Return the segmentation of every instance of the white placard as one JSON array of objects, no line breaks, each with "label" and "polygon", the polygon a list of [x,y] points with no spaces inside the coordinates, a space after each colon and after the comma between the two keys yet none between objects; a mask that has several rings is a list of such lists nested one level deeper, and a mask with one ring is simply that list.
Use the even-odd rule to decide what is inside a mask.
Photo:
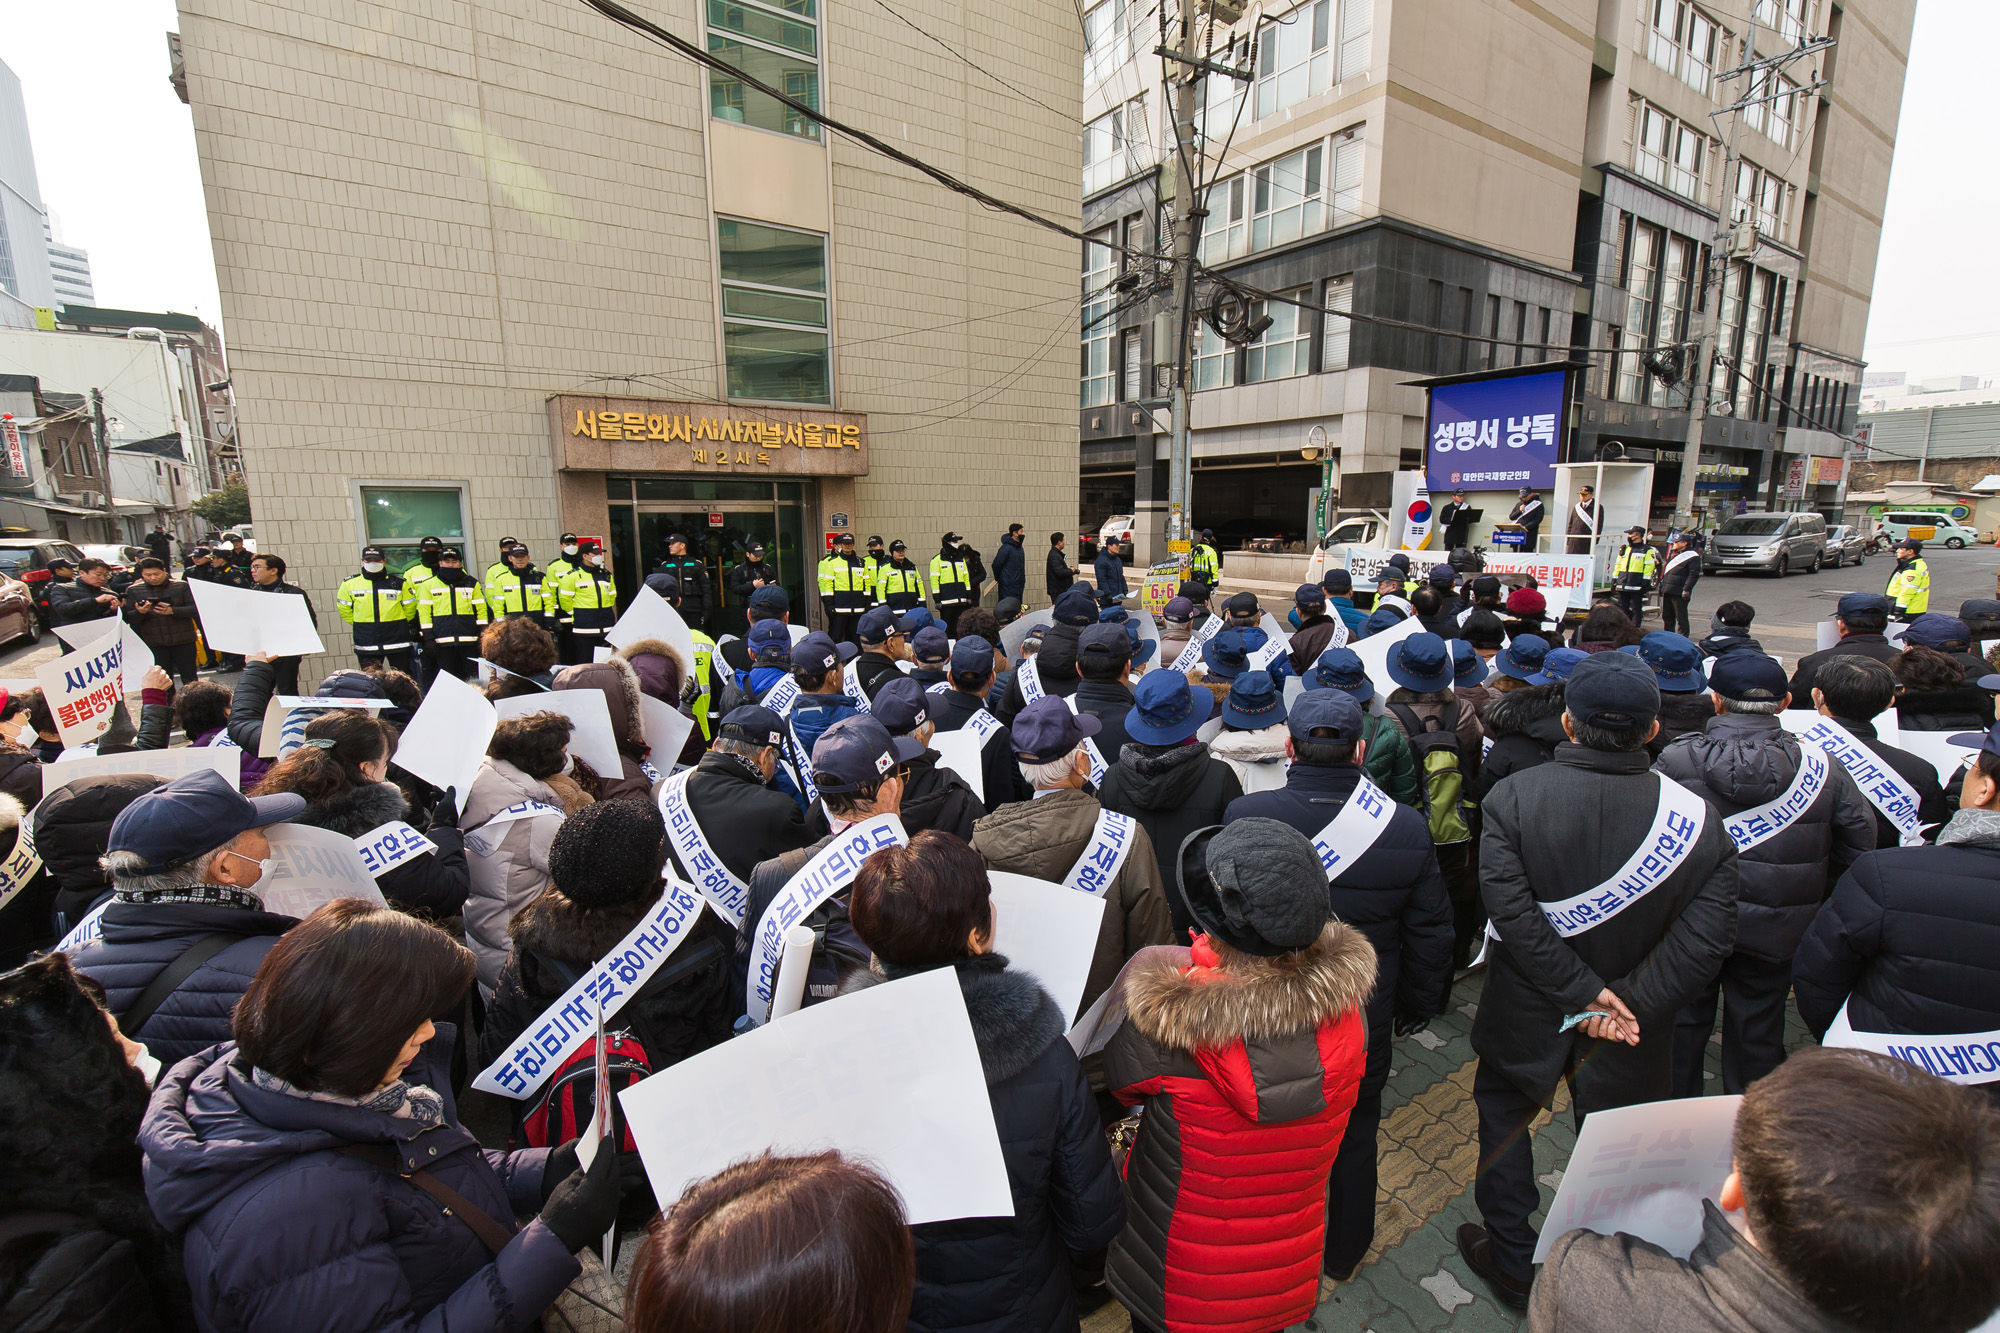
[{"label": "white placard", "polygon": [[1840,637],[1837,622],[1833,619],[1826,619],[1817,622],[1815,627],[1816,635],[1816,651],[1824,651],[1834,646]]},{"label": "white placard", "polygon": [[1384,696],[1399,687],[1387,672],[1387,661],[1393,648],[1407,638],[1425,631],[1421,621],[1415,617],[1409,617],[1391,627],[1349,645],[1363,663],[1367,674],[1377,688],[1378,696]]},{"label": "white placard", "polygon": [[1012,1217],[1013,1202],[979,1056],[955,970],[946,966],[818,1004],[694,1055],[625,1090],[619,1095],[656,1198],[677,1199],[687,1185],[766,1149],[791,1155],[835,1149],[874,1165],[901,1194],[911,1225],[963,1217]]},{"label": "white placard", "polygon": [[650,750],[650,761],[664,770],[670,769],[677,762],[687,738],[695,724],[694,719],[668,704],[642,693],[640,702],[643,733]]},{"label": "white placard", "polygon": [[982,736],[967,727],[956,731],[934,733],[928,747],[939,755],[938,766],[952,771],[970,787],[983,804],[985,797],[983,787]]},{"label": "white placard", "polygon": [[1184,968],[1192,965],[1192,951],[1188,946],[1160,945],[1143,947],[1124,964],[1111,985],[1071,1027],[1066,1036],[1079,1057],[1086,1057],[1103,1049],[1125,1018],[1125,995],[1129,978],[1136,970],[1161,962]]},{"label": "white placard", "polygon": [[114,626],[106,625],[101,639],[35,668],[36,677],[65,747],[78,747],[95,741],[110,729],[112,708],[121,706],[124,688],[122,641]]},{"label": "white placard", "polygon": [[323,653],[325,648],[312,622],[304,595],[262,592],[212,582],[194,581],[188,585],[199,610],[203,637],[212,651],[248,655],[292,656]]},{"label": "white placard", "polygon": [[[453,788],[462,814],[499,718],[481,691],[448,673],[440,673],[402,734],[394,758],[394,764],[440,789]],[[551,697],[545,693],[529,696],[536,700]]]},{"label": "white placard", "polygon": [[696,666],[694,639],[691,630],[679,613],[650,587],[642,586],[630,605],[606,634],[604,641],[616,650],[645,639],[659,639],[680,652],[683,670],[691,676]]},{"label": "white placard", "polygon": [[196,772],[212,770],[220,774],[232,789],[240,789],[241,750],[231,747],[188,746],[168,749],[136,750],[107,755],[95,755],[59,759],[43,770],[44,796],[59,787],[84,778],[114,774],[140,774],[157,776],[172,781]]},{"label": "white placard", "polygon": [[1062,1008],[1065,1024],[1073,1022],[1080,1007],[1099,936],[1105,904],[1104,898],[1071,890],[1059,884],[1009,872],[988,871],[995,917],[994,951],[1008,958],[1011,968],[1034,976]]},{"label": "white placard", "polygon": [[567,748],[572,755],[583,760],[605,780],[617,780],[623,771],[606,699],[600,689],[588,687],[575,689],[559,689],[545,693],[503,699],[493,705],[497,720],[502,721],[544,712],[557,712],[569,717],[574,726]]},{"label": "white placard", "polygon": [[[131,625],[120,616],[116,622],[120,628],[120,640],[124,650],[125,691],[127,695],[140,692],[143,675],[156,664],[156,659],[150,648]],[[77,649],[105,638],[113,621],[108,618],[73,625],[51,626],[54,632],[70,649]]]},{"label": "white placard", "polygon": [[1021,645],[1035,628],[1045,628],[1054,624],[1053,608],[1042,608],[1023,615],[1002,628],[1000,645],[1011,661],[1017,661]]},{"label": "white placard", "polygon": [[264,830],[270,845],[269,870],[251,891],[262,899],[266,912],[302,919],[327,902],[353,897],[377,904],[386,904],[352,837],[304,825],[283,823],[269,826]]},{"label": "white placard", "polygon": [[[1783,729],[1797,737],[1822,719],[1813,706],[1809,697],[1805,700],[1793,700],[1794,706],[1783,711],[1777,715]],[[1871,721],[1876,730],[1876,738],[1892,746],[1902,747],[1906,744],[1900,733],[1898,717],[1892,705]],[[1798,707],[1802,703],[1806,706]]]},{"label": "white placard", "polygon": [[1937,772],[1940,786],[1947,784],[1960,765],[1969,762],[1978,753],[1979,745],[1963,746],[1953,744],[1949,738],[1955,733],[1938,732],[1913,732],[1900,734],[1892,743],[1930,763]]},{"label": "white placard", "polygon": [[275,758],[285,756],[304,739],[304,729],[315,712],[346,708],[373,712],[391,706],[388,699],[352,698],[325,696],[279,696],[272,697],[267,706],[260,734],[258,754],[260,758]]},{"label": "white placard", "polygon": [[1643,1239],[1685,1259],[1701,1240],[1704,1200],[1716,1200],[1732,1168],[1733,1127],[1743,1098],[1738,1094],[1663,1101],[1593,1112],[1583,1124],[1540,1235],[1532,1262],[1543,1264],[1556,1237],[1579,1228],[1603,1234],[1622,1232]]}]

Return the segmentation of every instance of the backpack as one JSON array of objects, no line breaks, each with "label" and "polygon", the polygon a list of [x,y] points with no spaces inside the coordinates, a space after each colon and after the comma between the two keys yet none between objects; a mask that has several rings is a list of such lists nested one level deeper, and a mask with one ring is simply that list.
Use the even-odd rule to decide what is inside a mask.
[{"label": "backpack", "polygon": [[1434,844],[1441,846],[1466,843],[1471,839],[1471,813],[1464,798],[1465,760],[1456,728],[1460,704],[1454,700],[1439,716],[1420,716],[1407,704],[1391,703],[1384,705],[1399,721],[1410,745],[1423,789],[1427,816]]},{"label": "backpack", "polygon": [[[521,1136],[528,1147],[554,1147],[579,1136],[595,1114],[595,1065],[598,1040],[592,1036],[559,1066],[536,1098],[521,1112]],[[628,1030],[606,1031],[608,1081],[613,1098],[612,1123],[622,1152],[637,1152],[636,1144],[616,1099],[619,1093],[654,1073],[646,1050]]]}]

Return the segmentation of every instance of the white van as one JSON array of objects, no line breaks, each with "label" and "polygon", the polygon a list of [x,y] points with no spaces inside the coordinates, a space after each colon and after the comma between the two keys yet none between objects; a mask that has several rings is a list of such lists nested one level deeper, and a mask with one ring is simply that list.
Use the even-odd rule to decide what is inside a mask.
[{"label": "white van", "polygon": [[1963,549],[1977,542],[1978,535],[1975,529],[1965,526],[1946,512],[1897,510],[1882,512],[1880,519],[1879,533],[1888,543],[1910,538],[1927,543],[1939,543],[1950,549]]}]

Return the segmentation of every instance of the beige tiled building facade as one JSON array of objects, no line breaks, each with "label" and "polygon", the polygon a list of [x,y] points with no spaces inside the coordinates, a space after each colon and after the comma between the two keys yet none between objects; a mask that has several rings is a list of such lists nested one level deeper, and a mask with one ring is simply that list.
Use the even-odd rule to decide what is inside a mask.
[{"label": "beige tiled building facade", "polygon": [[[825,530],[839,514],[861,533],[904,538],[921,566],[951,529],[990,554],[1009,521],[1045,535],[1076,520],[1076,243],[973,202],[583,7],[554,0],[418,0],[305,7],[266,0],[181,0],[181,33],[260,547],[282,552],[323,609],[369,538],[412,549],[425,532],[462,536],[475,571],[512,535],[547,563],[563,530],[610,536],[622,583],[654,566],[668,531],[686,528],[719,571],[752,536],[768,544],[795,596],[810,589]],[[811,0],[672,0],[641,11],[759,79],[992,192],[1059,219],[1075,219],[1081,31],[1070,5],[1038,0],[992,12],[929,0],[857,5]],[[347,640],[333,624],[329,665],[343,659]],[[1031,542],[1030,597],[1042,582]]]}]

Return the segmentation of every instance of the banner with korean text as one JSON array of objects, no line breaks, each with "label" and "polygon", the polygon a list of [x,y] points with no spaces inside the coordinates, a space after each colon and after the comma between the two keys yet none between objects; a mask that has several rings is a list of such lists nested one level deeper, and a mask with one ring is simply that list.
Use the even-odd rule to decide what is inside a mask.
[{"label": "banner with korean text", "polygon": [[1426,435],[1427,481],[1431,491],[1447,495],[1453,490],[1501,490],[1527,486],[1543,490],[1553,488],[1564,419],[1567,371],[1544,372],[1430,387]]}]

